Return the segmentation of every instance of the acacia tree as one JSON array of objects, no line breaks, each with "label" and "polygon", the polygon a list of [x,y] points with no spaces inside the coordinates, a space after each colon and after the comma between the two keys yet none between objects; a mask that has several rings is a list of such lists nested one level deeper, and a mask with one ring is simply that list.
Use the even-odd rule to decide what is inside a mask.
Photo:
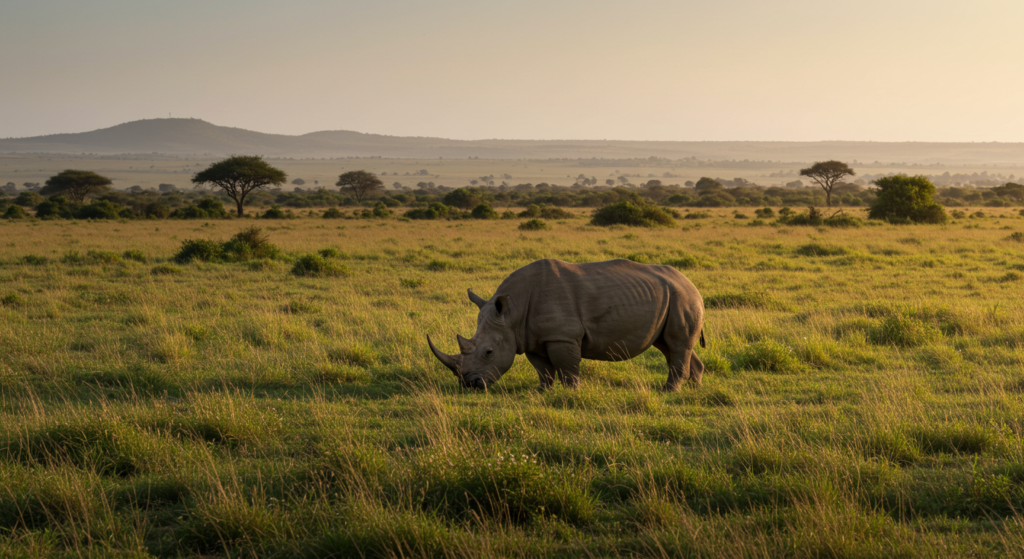
[{"label": "acacia tree", "polygon": [[350,193],[359,203],[366,196],[372,192],[384,188],[384,184],[375,174],[361,170],[347,172],[339,176],[336,186],[339,186],[341,191]]},{"label": "acacia tree", "polygon": [[90,171],[72,170],[66,170],[47,180],[44,187],[40,190],[41,194],[48,196],[56,194],[64,194],[73,201],[83,203],[87,196],[98,194],[109,191],[109,187],[113,182],[107,178]]},{"label": "acacia tree", "polygon": [[286,182],[286,173],[268,164],[259,156],[233,156],[229,158],[213,164],[206,169],[194,175],[192,181],[197,187],[209,184],[221,189],[236,202],[238,216],[242,218],[244,200],[249,193],[271,185],[278,186]]},{"label": "acacia tree", "polygon": [[822,187],[826,194],[826,200],[827,206],[831,206],[831,194],[834,187],[840,180],[847,176],[855,176],[854,170],[844,163],[836,160],[828,160],[830,161],[817,162],[809,168],[801,169],[800,175],[809,177]]}]

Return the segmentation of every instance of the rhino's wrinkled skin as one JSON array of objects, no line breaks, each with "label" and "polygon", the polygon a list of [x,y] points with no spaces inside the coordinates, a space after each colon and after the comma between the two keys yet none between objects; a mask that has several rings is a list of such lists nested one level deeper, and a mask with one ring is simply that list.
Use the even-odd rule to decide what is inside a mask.
[{"label": "rhino's wrinkled skin", "polygon": [[578,385],[580,359],[619,361],[638,356],[653,345],[666,356],[668,363],[666,390],[677,390],[684,379],[700,386],[704,366],[693,350],[699,340],[703,346],[702,331],[704,308],[701,296],[689,279],[672,267],[640,264],[625,260],[575,264],[552,259],[536,261],[514,272],[504,280],[489,301],[469,292],[469,297],[480,309],[476,334],[469,340],[457,335],[460,353],[452,356],[440,352],[427,337],[431,350],[467,387],[486,388],[496,382],[512,365],[516,354],[525,354],[538,373],[542,388],[551,387],[557,374],[564,386],[574,387]]}]

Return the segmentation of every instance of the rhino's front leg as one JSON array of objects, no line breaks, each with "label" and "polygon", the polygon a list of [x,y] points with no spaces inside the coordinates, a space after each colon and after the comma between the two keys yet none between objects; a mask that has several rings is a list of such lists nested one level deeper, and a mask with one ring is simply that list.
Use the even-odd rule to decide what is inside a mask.
[{"label": "rhino's front leg", "polygon": [[546,358],[537,354],[527,352],[526,356],[529,361],[535,368],[538,374],[540,382],[540,387],[542,390],[552,387],[555,376],[555,366]]},{"label": "rhino's front leg", "polygon": [[548,342],[546,345],[546,350],[548,354],[548,358],[553,365],[559,376],[563,385],[568,388],[576,388],[579,384],[579,367],[581,359],[581,348],[579,343],[567,342]]}]

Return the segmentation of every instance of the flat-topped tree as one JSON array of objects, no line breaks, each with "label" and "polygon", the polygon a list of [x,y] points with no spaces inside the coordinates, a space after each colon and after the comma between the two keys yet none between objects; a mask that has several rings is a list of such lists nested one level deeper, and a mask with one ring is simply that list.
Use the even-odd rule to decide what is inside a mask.
[{"label": "flat-topped tree", "polygon": [[40,194],[47,196],[58,194],[62,194],[76,202],[83,203],[87,196],[100,194],[108,191],[112,181],[107,178],[90,171],[74,170],[66,170],[47,180],[44,187],[40,190]]},{"label": "flat-topped tree", "polygon": [[359,170],[347,172],[339,176],[336,186],[339,186],[341,191],[349,193],[360,203],[365,197],[372,192],[384,188],[382,181],[374,174],[366,171]]},{"label": "flat-topped tree", "polygon": [[844,163],[836,160],[829,160],[831,161],[817,162],[809,168],[801,169],[800,175],[809,177],[822,187],[826,194],[826,200],[827,206],[831,206],[831,193],[836,184],[846,176],[855,176],[854,170]]},{"label": "flat-topped tree", "polygon": [[243,205],[246,196],[253,191],[263,189],[270,185],[278,186],[286,182],[286,173],[268,164],[259,156],[234,156],[213,164],[204,170],[194,175],[192,181],[197,187],[209,184],[221,189],[236,202],[238,216],[243,217]]}]

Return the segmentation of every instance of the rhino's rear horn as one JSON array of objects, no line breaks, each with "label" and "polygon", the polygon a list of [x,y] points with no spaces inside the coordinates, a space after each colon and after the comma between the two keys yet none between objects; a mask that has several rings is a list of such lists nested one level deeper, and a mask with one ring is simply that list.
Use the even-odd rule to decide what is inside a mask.
[{"label": "rhino's rear horn", "polygon": [[437,358],[440,361],[457,376],[461,377],[462,355],[448,355],[438,350],[434,345],[428,334],[427,338],[430,349]]},{"label": "rhino's rear horn", "polygon": [[471,353],[475,350],[476,344],[471,340],[469,340],[457,334],[457,341],[460,348],[461,354],[467,354]]},{"label": "rhino's rear horn", "polygon": [[467,290],[469,298],[478,308],[481,308],[488,302],[481,297],[477,295],[470,289]]}]

